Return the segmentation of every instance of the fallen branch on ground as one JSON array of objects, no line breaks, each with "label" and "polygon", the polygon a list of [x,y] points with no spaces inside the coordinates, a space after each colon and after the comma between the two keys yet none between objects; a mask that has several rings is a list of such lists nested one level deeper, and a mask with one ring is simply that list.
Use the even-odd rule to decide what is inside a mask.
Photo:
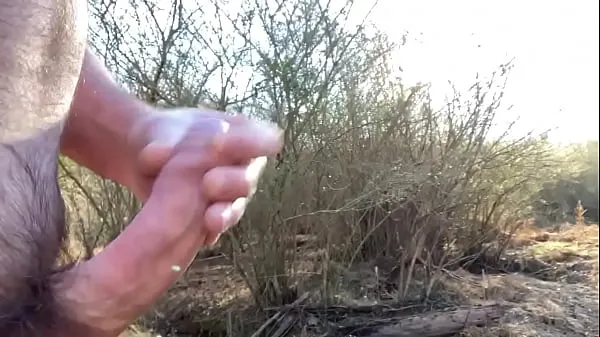
[{"label": "fallen branch on ground", "polygon": [[383,320],[379,320],[375,319],[367,324],[364,321],[346,325],[340,329],[347,333],[351,331],[353,336],[374,337],[407,337],[411,336],[432,337],[439,337],[458,333],[466,328],[476,326],[488,326],[496,322],[503,314],[504,308],[496,303],[484,306],[467,308],[462,307],[447,311],[430,312],[400,317],[390,318]]},{"label": "fallen branch on ground", "polygon": [[[268,319],[263,325],[252,334],[252,337],[256,337],[260,336],[263,331],[270,325],[274,322],[281,318],[281,319],[285,318],[287,314],[293,309],[304,302],[310,297],[310,293],[304,293],[304,294],[288,306],[286,306],[283,310],[279,311]],[[284,321],[287,322],[285,329],[289,329],[291,320],[287,319]],[[280,325],[279,331],[284,330]]]},{"label": "fallen branch on ground", "polygon": [[317,327],[326,328],[329,337],[351,336],[362,337],[406,337],[413,336],[438,337],[456,334],[468,327],[481,326],[489,326],[495,324],[504,312],[504,307],[494,302],[477,306],[449,308],[441,310],[422,312],[424,307],[415,306],[397,307],[397,308],[379,305],[371,306],[351,307],[337,306],[326,308],[314,308],[304,307],[296,303],[282,308],[273,315],[256,333],[264,332],[266,326],[273,326],[278,328],[276,333],[269,334],[270,337],[284,337],[294,324],[297,329],[301,325],[324,332]]}]

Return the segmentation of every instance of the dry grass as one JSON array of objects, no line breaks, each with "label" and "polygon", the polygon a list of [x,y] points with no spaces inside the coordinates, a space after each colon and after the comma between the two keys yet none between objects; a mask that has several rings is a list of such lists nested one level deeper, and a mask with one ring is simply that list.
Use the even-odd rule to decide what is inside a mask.
[{"label": "dry grass", "polygon": [[515,275],[499,275],[491,277],[489,281],[491,285],[489,295],[491,299],[509,303],[511,307],[503,319],[500,327],[471,329],[465,333],[465,336],[544,336],[552,337],[557,336],[598,336],[598,294],[597,289],[583,284],[571,284],[543,281],[523,275],[513,274]]},{"label": "dry grass", "polygon": [[538,240],[527,246],[520,249],[524,256],[542,261],[564,271],[564,277],[569,278],[577,277],[576,274],[579,273],[579,278],[585,278],[592,285],[597,286],[598,280],[598,225],[567,225],[558,227],[552,232],[539,232],[533,236],[534,238],[545,237],[548,239],[542,241]]},{"label": "dry grass", "polygon": [[462,272],[457,275],[464,281],[455,283],[471,301],[483,298],[509,303],[511,307],[499,327],[469,329],[463,336],[481,337],[502,336],[544,336],[548,337],[563,336],[599,336],[598,317],[598,225],[563,226],[559,231],[549,232],[528,228],[517,234],[518,242],[527,244],[519,246],[513,245],[512,250],[525,256],[542,260],[556,268],[565,270],[564,274],[555,281],[544,281],[531,276],[520,274],[490,275],[484,277]]}]

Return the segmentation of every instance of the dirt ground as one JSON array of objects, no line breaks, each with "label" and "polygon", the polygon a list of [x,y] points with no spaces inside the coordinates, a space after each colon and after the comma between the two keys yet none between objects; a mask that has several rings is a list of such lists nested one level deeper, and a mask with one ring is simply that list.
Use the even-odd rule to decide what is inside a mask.
[{"label": "dirt ground", "polygon": [[472,297],[480,296],[487,286],[488,298],[504,302],[510,307],[502,319],[499,327],[488,329],[473,329],[464,333],[465,336],[538,336],[545,337],[568,336],[600,336],[599,328],[598,257],[598,225],[589,226],[564,226],[552,232],[533,230],[525,231],[518,236],[515,245],[509,253],[515,256],[520,256],[523,261],[541,261],[547,263],[549,267],[530,274],[516,273],[503,275],[477,276],[467,273],[460,275],[471,284],[479,284],[479,287],[463,287],[463,291],[473,291]]},{"label": "dirt ground", "polygon": [[[547,337],[570,336],[599,336],[598,225],[564,225],[546,231],[529,227],[519,232],[507,254],[509,258],[519,262],[521,272],[476,275],[461,269],[446,273],[442,281],[443,292],[450,294],[462,304],[500,303],[506,309],[498,324],[490,327],[466,329],[460,336],[484,337],[499,336],[523,337],[536,336]],[[213,335],[250,336],[252,332],[240,333],[236,326],[248,323],[259,324],[264,317],[256,317],[254,323],[249,315],[240,320],[240,313],[252,305],[251,296],[241,277],[223,257],[201,259],[170,292],[168,296],[141,325],[148,323],[164,331],[171,324],[177,324],[178,332],[172,336],[209,336],[208,331],[219,331]],[[373,283],[373,273],[366,268],[354,277],[362,283],[336,289],[340,301],[348,305],[376,305],[379,298],[369,288]],[[157,336],[136,328],[125,336]],[[293,336],[313,337],[312,334],[302,333]],[[197,330],[200,325],[204,331],[201,335]],[[189,289],[198,289],[191,293]]]}]

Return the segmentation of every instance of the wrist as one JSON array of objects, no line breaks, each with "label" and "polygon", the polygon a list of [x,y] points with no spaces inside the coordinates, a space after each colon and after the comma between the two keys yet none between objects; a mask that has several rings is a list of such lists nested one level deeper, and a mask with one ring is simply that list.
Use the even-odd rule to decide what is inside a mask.
[{"label": "wrist", "polygon": [[138,140],[132,142],[132,132],[146,117],[148,109],[140,102],[134,102],[135,98],[131,97],[125,99],[118,103],[110,103],[112,106],[87,108],[74,105],[65,126],[61,141],[61,152],[79,164],[88,168],[98,175],[115,181],[128,187],[130,177],[134,171],[135,155],[138,150],[135,146],[142,143]]},{"label": "wrist", "polygon": [[132,159],[135,150],[130,148],[128,141],[132,129],[152,111],[151,107],[123,90],[114,82],[102,64],[92,54],[88,52],[85,57],[79,81],[61,139],[61,151],[65,155],[99,175],[116,181],[122,184],[127,185],[131,183],[132,167],[135,163]]}]

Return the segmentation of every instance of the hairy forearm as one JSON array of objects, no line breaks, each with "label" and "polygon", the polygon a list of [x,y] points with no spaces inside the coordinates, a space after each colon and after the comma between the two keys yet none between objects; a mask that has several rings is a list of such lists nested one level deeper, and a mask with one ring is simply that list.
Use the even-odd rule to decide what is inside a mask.
[{"label": "hairy forearm", "polygon": [[128,169],[132,160],[130,151],[127,145],[127,138],[136,122],[143,118],[148,109],[143,103],[120,88],[113,80],[107,69],[88,49],[86,52],[80,77],[66,124],[61,143],[61,152],[75,161],[100,175],[114,180],[125,185],[129,174]]}]

